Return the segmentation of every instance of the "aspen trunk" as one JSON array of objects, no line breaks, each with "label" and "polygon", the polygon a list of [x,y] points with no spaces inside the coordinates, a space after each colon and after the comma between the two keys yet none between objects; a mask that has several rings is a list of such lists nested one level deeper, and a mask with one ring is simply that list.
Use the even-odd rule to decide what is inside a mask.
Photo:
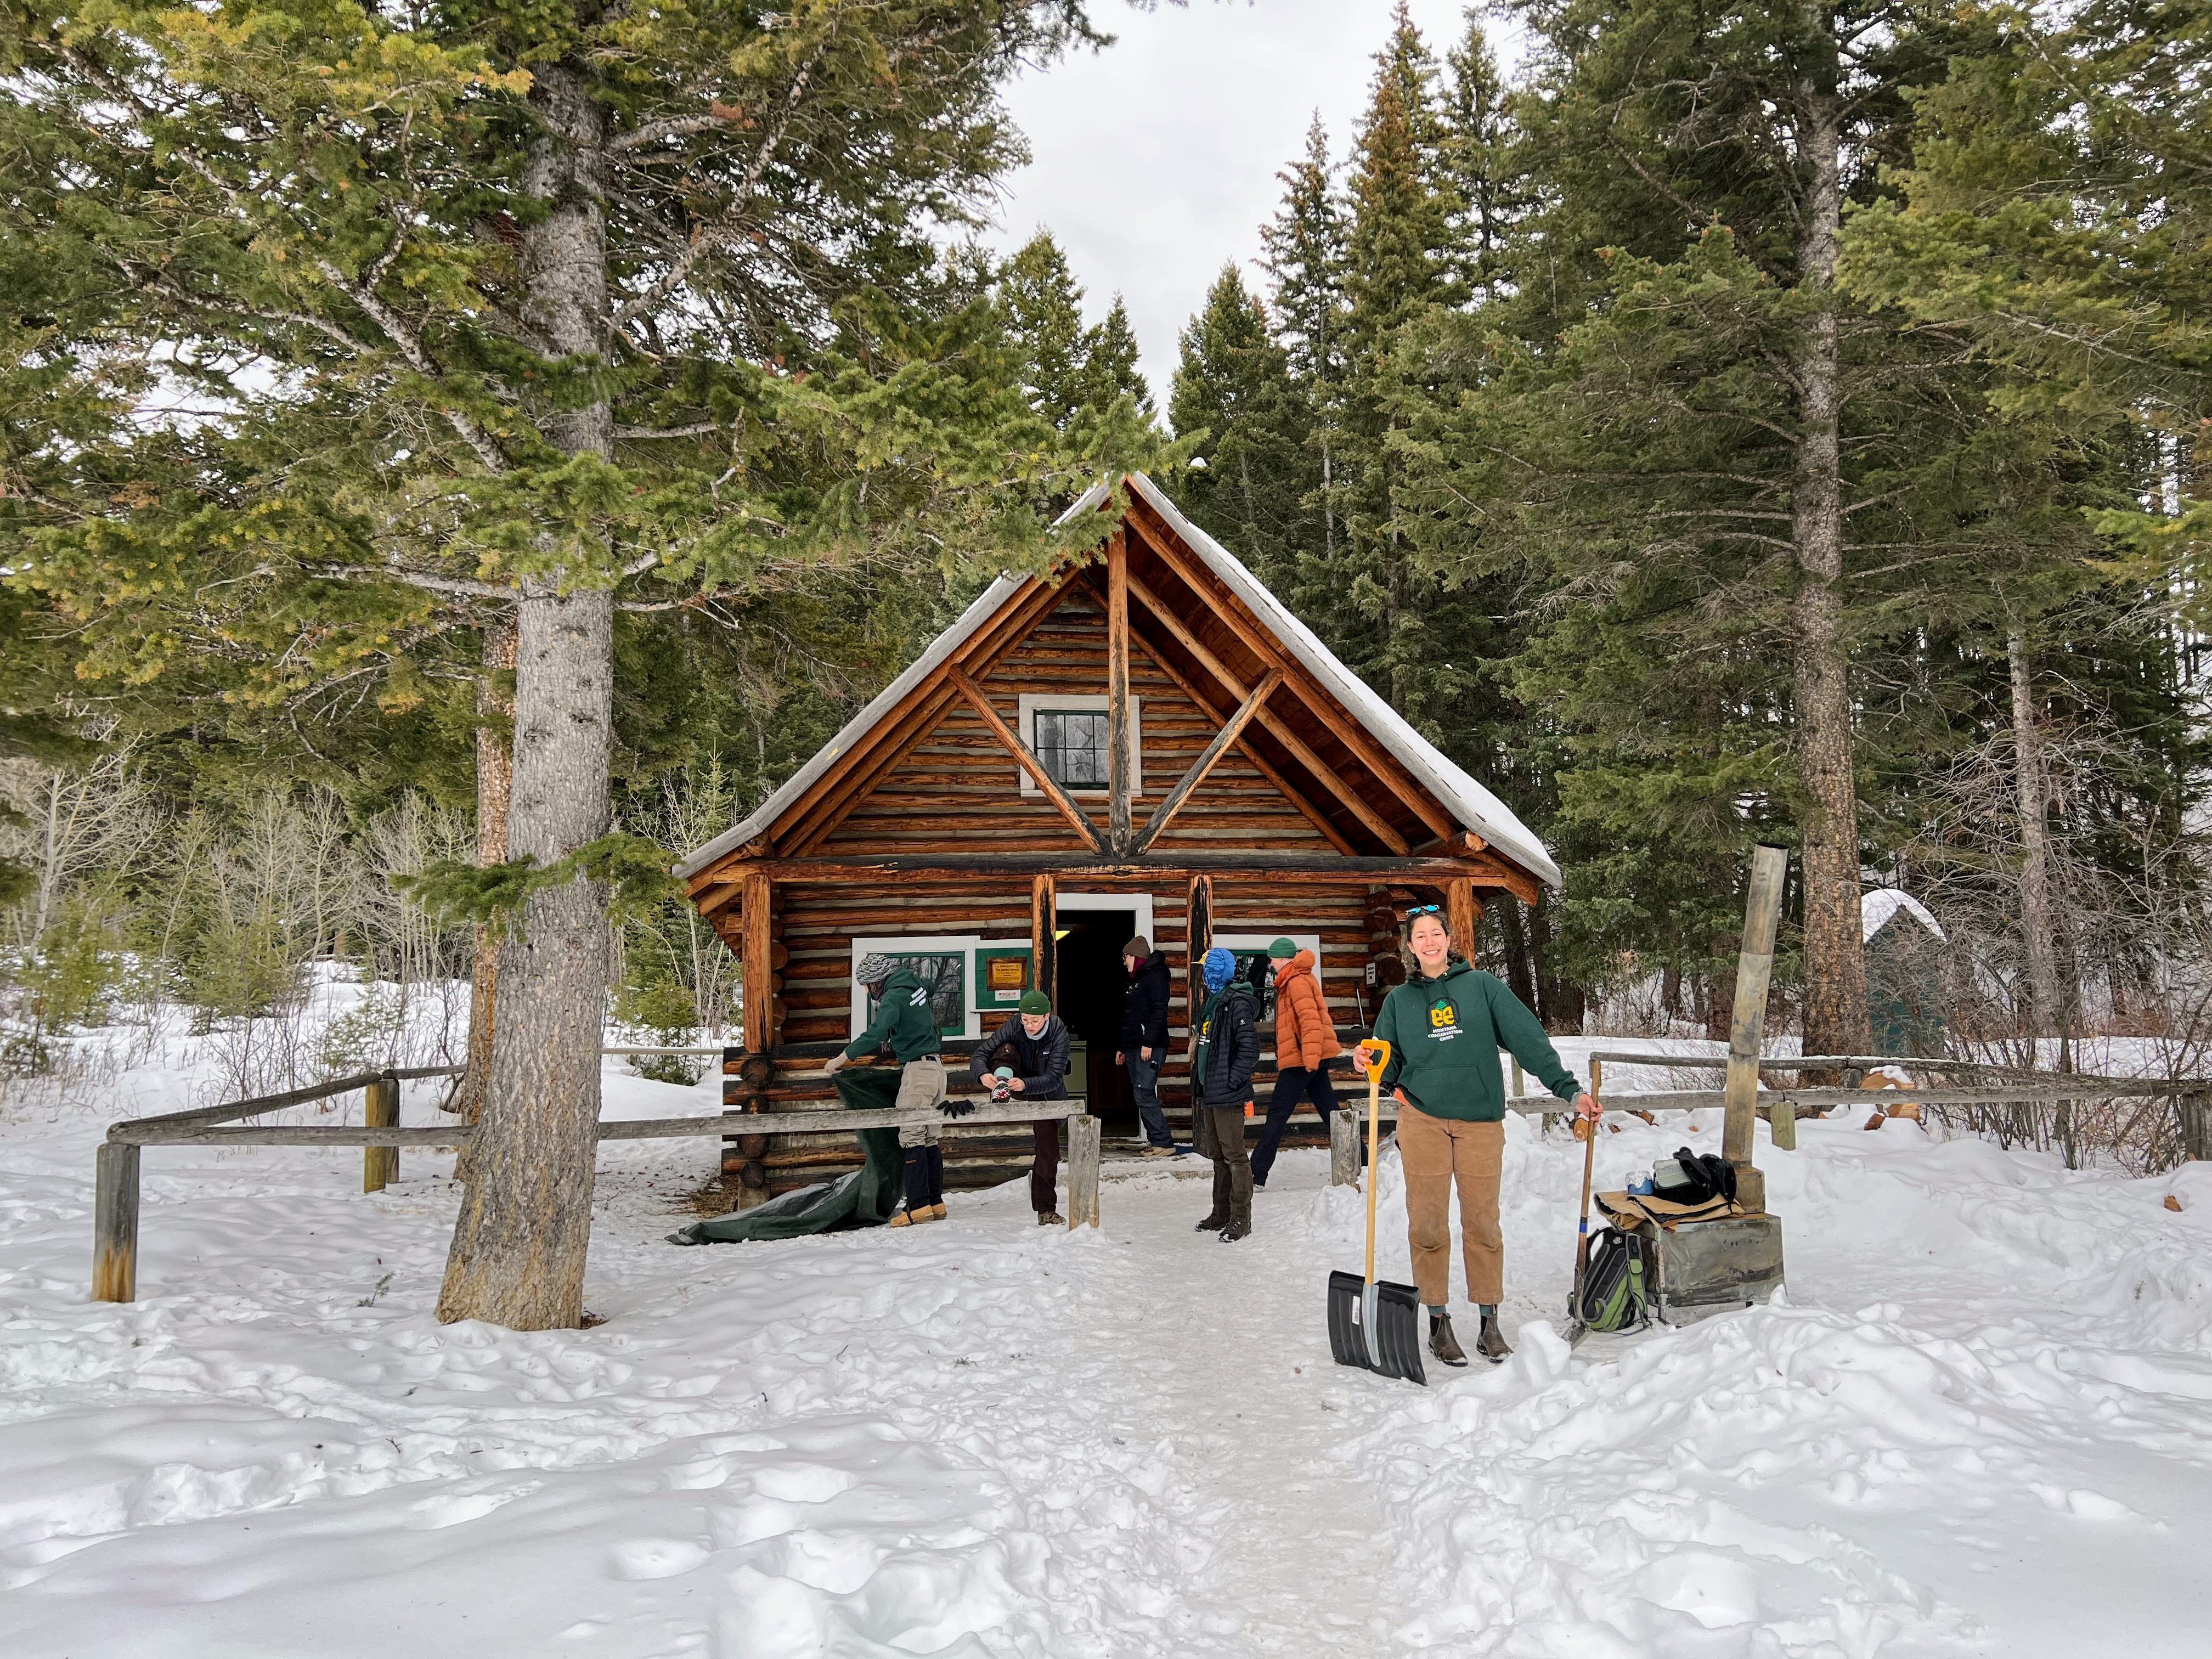
[{"label": "aspen trunk", "polygon": [[[600,884],[580,878],[534,892],[509,925],[496,972],[491,1060],[470,1184],[459,1218],[437,1311],[441,1320],[483,1319],[516,1328],[574,1328],[580,1321],[599,1111],[599,1048],[608,976],[607,897]],[[613,610],[611,593],[590,583],[591,572],[552,572],[526,576],[518,608],[510,854],[550,866],[609,828]],[[524,247],[532,318],[555,355],[573,359],[603,354],[608,312],[604,118],[575,76],[559,64],[540,66],[530,98],[542,124],[525,165],[526,187],[547,207]],[[568,454],[611,453],[611,411],[603,401],[549,415],[541,429]]]},{"label": "aspen trunk", "polygon": [[1805,967],[1804,1045],[1812,1053],[1863,1053],[1869,1040],[1860,904],[1861,877],[1850,685],[1840,594],[1844,541],[1839,434],[1838,330],[1832,298],[1839,250],[1841,191],[1838,101],[1832,93],[1807,86],[1804,160],[1811,171],[1800,258],[1801,289],[1820,300],[1820,308],[1806,320],[1794,363],[1801,409],[1793,495],[1793,532],[1801,583],[1793,607],[1796,740],[1803,814],[1802,823]]},{"label": "aspen trunk", "polygon": [[[513,618],[501,617],[483,629],[481,667],[476,691],[477,847],[478,864],[487,866],[505,863],[509,855],[509,823],[513,784],[513,703],[501,679],[515,666],[516,629]],[[480,923],[476,930],[466,1070],[449,1108],[471,1124],[478,1121],[489,1073],[500,940],[495,930]]]},{"label": "aspen trunk", "polygon": [[2008,632],[2008,653],[2011,686],[2012,727],[2015,759],[2015,788],[2022,851],[2020,880],[2021,917],[2030,994],[2029,1037],[2037,1039],[2053,1031],[2061,1006],[2049,876],[2049,849],[2045,814],[2048,795],[2033,690],[2023,631],[2016,626]]}]

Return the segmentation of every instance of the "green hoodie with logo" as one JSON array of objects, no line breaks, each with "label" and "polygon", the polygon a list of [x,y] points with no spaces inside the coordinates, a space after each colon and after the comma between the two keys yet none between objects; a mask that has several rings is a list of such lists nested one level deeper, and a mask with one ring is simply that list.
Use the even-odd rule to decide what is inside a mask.
[{"label": "green hoodie with logo", "polygon": [[1557,1097],[1571,1105],[1583,1087],[1564,1065],[1536,1018],[1500,981],[1454,955],[1436,978],[1416,974],[1386,996],[1373,1035],[1391,1045],[1391,1055],[1382,1074],[1383,1088],[1401,1087],[1420,1110],[1431,1116],[1459,1121],[1498,1121],[1504,1115],[1504,1092],[1498,1051],[1506,1048]]},{"label": "green hoodie with logo", "polygon": [[859,1060],[888,1042],[896,1059],[902,1063],[941,1052],[942,1040],[927,990],[911,969],[897,965],[884,981],[874,1016],[866,1030],[845,1047],[848,1060]]}]

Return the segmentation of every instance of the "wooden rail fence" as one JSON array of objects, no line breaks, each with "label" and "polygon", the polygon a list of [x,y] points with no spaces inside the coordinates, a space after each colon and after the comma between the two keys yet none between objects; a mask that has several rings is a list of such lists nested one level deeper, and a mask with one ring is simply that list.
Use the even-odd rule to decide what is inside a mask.
[{"label": "wooden rail fence", "polygon": [[[135,1300],[143,1147],[171,1146],[362,1146],[364,1192],[379,1192],[397,1179],[400,1147],[458,1148],[476,1133],[468,1123],[406,1127],[398,1124],[400,1083],[407,1079],[460,1075],[462,1066],[391,1068],[246,1101],[117,1121],[96,1152],[92,1300],[123,1304]],[[838,1133],[946,1121],[937,1109],[815,1109],[774,1113],[723,1113],[689,1117],[602,1121],[598,1127],[600,1141],[723,1137],[730,1133]],[[1098,1225],[1101,1127],[1080,1099],[1000,1103],[983,1102],[954,1122],[963,1125],[1024,1124],[1050,1119],[1070,1120],[1070,1225]],[[238,1126],[240,1121],[359,1091],[365,1095],[362,1124]],[[617,1049],[605,1054],[722,1054],[722,1049]]]}]

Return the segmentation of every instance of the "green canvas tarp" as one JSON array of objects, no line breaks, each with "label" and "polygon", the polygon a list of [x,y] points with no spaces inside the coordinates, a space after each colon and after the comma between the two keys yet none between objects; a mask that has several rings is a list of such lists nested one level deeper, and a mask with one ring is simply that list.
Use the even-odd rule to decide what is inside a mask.
[{"label": "green canvas tarp", "polygon": [[[668,1236],[670,1243],[683,1245],[783,1239],[836,1230],[879,1225],[898,1209],[903,1189],[903,1156],[895,1129],[864,1129],[857,1132],[865,1156],[861,1169],[786,1194],[753,1209],[696,1223]],[[889,1109],[895,1106],[901,1068],[866,1067],[841,1071],[833,1079],[842,1103],[852,1109]]]}]

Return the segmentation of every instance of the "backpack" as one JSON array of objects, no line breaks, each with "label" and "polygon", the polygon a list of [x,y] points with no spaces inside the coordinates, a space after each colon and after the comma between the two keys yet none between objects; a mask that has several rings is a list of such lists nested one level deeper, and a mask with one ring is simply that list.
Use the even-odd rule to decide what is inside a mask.
[{"label": "backpack", "polygon": [[1737,1188],[1735,1169],[1723,1158],[1711,1154],[1699,1155],[1683,1146],[1670,1158],[1662,1158],[1654,1166],[1653,1195],[1672,1202],[1695,1206],[1719,1199],[1734,1200]]},{"label": "backpack", "polygon": [[1576,1314],[1587,1330],[1607,1333],[1639,1329],[1648,1323],[1649,1278],[1646,1267],[1644,1241],[1638,1235],[1607,1226],[1593,1239]]}]

